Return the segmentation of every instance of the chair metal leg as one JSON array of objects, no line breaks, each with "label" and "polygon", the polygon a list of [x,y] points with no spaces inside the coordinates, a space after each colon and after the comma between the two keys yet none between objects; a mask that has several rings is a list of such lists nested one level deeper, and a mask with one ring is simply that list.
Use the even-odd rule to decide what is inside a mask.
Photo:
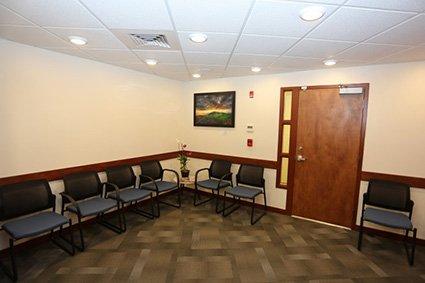
[{"label": "chair metal leg", "polygon": [[360,252],[362,247],[363,231],[363,223],[364,225],[363,217],[361,217],[360,224],[359,232],[358,237],[358,243],[357,248]]},{"label": "chair metal leg", "polygon": [[195,185],[194,202],[194,206],[198,206],[206,203],[214,199],[214,196],[211,197],[199,202],[196,201],[196,199],[200,200],[201,198],[199,192],[199,191],[196,184]]},{"label": "chair metal leg", "polygon": [[1,262],[0,263],[2,269],[7,276],[14,282],[15,282],[18,280],[18,276],[15,258],[14,249],[14,241],[13,239],[9,239],[9,247],[8,252],[10,257],[11,265],[11,269],[9,269],[6,265]]},{"label": "chair metal leg", "polygon": [[264,206],[264,210],[262,214],[255,219],[254,219],[255,203],[255,196],[252,200],[251,217],[251,225],[253,225],[259,221],[266,213],[266,206]]},{"label": "chair metal leg", "polygon": [[53,236],[53,230],[51,231],[50,240],[57,246],[72,256],[75,255],[75,245],[73,236],[72,225],[72,221],[70,218],[69,223],[69,233],[70,239],[67,239],[63,234],[63,227],[62,225],[59,229],[59,234],[58,238],[59,238],[70,245],[71,249],[69,249],[60,242],[54,237]]},{"label": "chair metal leg", "polygon": [[414,263],[414,259],[416,243],[417,230],[415,227],[413,230],[413,234],[412,241],[410,245],[410,249],[409,251],[408,242],[408,238],[409,230],[406,230],[406,233],[404,239],[404,244],[406,251],[406,252],[408,259],[409,264],[411,267]]},{"label": "chair metal leg", "polygon": [[[238,204],[235,196],[233,196],[233,202],[230,206],[226,207],[225,204],[224,202],[224,204],[222,212],[222,216],[225,217],[226,217],[235,211],[240,208],[240,205]],[[224,199],[226,199],[227,195],[226,191],[224,194]],[[225,211],[231,208],[233,209],[228,212]],[[235,207],[234,207],[237,203],[238,205]],[[240,198],[239,199],[240,201]]]},{"label": "chair metal leg", "polygon": [[79,215],[77,216],[78,220],[78,226],[80,238],[80,245],[82,246],[79,246],[75,244],[75,248],[80,249],[78,250],[83,251],[85,250],[85,246],[83,234],[82,224],[81,220],[81,216]]},{"label": "chair metal leg", "polygon": [[[155,217],[154,204],[154,200],[151,193],[150,198],[150,212],[146,211],[141,208],[141,204],[136,202],[134,207],[129,211],[131,211],[138,214],[143,216],[149,219],[154,219]],[[130,204],[131,206],[131,203]]]}]

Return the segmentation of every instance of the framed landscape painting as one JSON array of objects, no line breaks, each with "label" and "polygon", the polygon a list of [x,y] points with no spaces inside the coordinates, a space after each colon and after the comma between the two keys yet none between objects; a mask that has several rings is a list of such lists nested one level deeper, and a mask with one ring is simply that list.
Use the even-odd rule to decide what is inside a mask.
[{"label": "framed landscape painting", "polygon": [[230,91],[226,92],[200,93],[194,93],[194,126],[219,127],[234,127],[235,123],[235,91]]}]

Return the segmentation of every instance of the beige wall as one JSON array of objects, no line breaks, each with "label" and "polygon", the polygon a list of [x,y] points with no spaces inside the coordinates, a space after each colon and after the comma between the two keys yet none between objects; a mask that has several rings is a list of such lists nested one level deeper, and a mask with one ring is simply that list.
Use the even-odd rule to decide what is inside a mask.
[{"label": "beige wall", "polygon": [[[185,113],[184,131],[191,150],[264,159],[276,160],[278,134],[279,92],[281,87],[353,83],[370,83],[369,103],[364,155],[363,170],[412,176],[425,177],[425,85],[422,80],[425,76],[425,62],[411,63],[309,71],[272,75],[263,75],[191,82],[184,84],[185,99],[183,113]],[[234,129],[228,129],[193,127],[193,93],[200,92],[227,91],[236,90],[236,125]],[[425,213],[419,213],[425,211],[425,189],[412,189],[412,196],[415,202],[414,222],[419,228],[419,236],[425,239]],[[286,201],[286,191],[274,187],[276,170],[266,170],[268,201],[272,206],[284,208]],[[250,148],[246,147],[246,140],[249,136],[254,139],[254,147]],[[246,124],[254,124],[255,132],[251,134],[246,132]],[[196,168],[205,161],[192,160],[191,167]],[[256,93],[252,100],[248,96],[251,89]],[[362,183],[360,198],[366,187],[367,183]]]},{"label": "beige wall", "polygon": [[179,135],[181,108],[181,83],[176,81],[96,62],[2,40],[0,40],[0,154],[2,161],[0,165],[0,177],[121,159],[176,150],[176,139]]}]

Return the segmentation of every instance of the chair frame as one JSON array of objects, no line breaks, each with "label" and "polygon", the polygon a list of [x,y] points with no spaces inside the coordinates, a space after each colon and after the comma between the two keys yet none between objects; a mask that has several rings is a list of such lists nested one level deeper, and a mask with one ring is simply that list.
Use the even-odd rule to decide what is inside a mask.
[{"label": "chair frame", "polygon": [[[250,199],[252,200],[251,205],[250,221],[251,225],[253,225],[257,223],[265,214],[266,216],[267,208],[267,201],[265,189],[265,180],[263,177],[261,180],[261,187],[257,187],[257,188],[261,188],[261,192],[252,198],[246,198],[237,196],[230,194],[233,198],[233,202],[228,206],[226,208],[226,205],[227,191],[224,192],[223,204],[222,217],[226,217],[241,207],[240,202],[241,198],[246,199]],[[264,198],[264,203],[263,212],[256,218],[254,218],[255,212],[255,208],[256,204],[255,202],[255,198],[262,194]],[[236,176],[236,187],[240,184],[249,185],[241,182],[239,172]],[[229,212],[225,212],[231,208],[232,208]],[[250,185],[248,186],[255,187]],[[243,166],[245,165],[240,165]],[[240,167],[239,170],[241,169]],[[234,206],[237,205],[236,207]]]},{"label": "chair frame", "polygon": [[[220,187],[220,184],[225,181],[230,181],[230,186],[234,187],[233,186],[233,182],[232,178],[233,174],[232,172],[227,173],[220,177],[218,185],[218,188],[215,190],[210,188],[204,187],[198,184],[198,175],[203,171],[208,171],[208,179],[211,180],[212,178],[211,170],[212,162],[209,168],[202,168],[196,171],[195,175],[194,188],[194,195],[193,204],[194,206],[198,206],[206,203],[210,201],[215,200],[215,211],[217,214],[223,212],[224,207],[223,206],[220,210],[219,207],[220,189],[224,189],[227,187]],[[199,193],[200,189],[198,187],[211,190],[212,197],[211,195],[211,197],[201,201],[201,197]],[[214,160],[211,162],[218,161],[223,161],[221,160]],[[214,192],[217,191],[217,193]],[[198,203],[197,201],[198,198]]]},{"label": "chair frame", "polygon": [[[82,223],[82,219],[90,216],[82,216],[78,202],[82,200],[77,201],[69,195],[64,192],[60,193],[62,197],[62,202],[61,213],[63,216],[66,210],[69,213],[76,214],[78,223],[77,228],[79,231],[80,242],[80,246],[74,243],[75,248],[81,251],[84,251],[86,247],[84,240]],[[96,223],[97,223],[119,234],[125,232],[125,228],[126,226],[125,222],[126,220],[121,206],[118,200],[119,196],[119,190],[116,190],[117,197],[116,204],[117,211],[118,215],[118,226],[106,220],[104,216],[106,212],[101,212],[96,215]],[[103,199],[105,192],[105,184],[100,182],[99,178],[97,173],[93,172],[93,174],[96,174],[98,182],[102,186],[102,190],[98,196]],[[67,205],[73,205],[76,209],[77,212],[73,212],[66,209]]]},{"label": "chair frame", "polygon": [[[70,255],[73,256],[75,255],[75,248],[74,239],[72,231],[72,220],[68,218],[68,229],[70,240],[63,236],[63,227],[65,224],[55,227],[50,230],[49,239],[53,243],[58,247],[63,250]],[[8,234],[9,238],[9,246],[8,251],[10,259],[11,265],[10,269],[0,260],[0,267],[4,272],[12,281],[16,282],[18,279],[18,274],[14,249],[15,243],[22,239],[16,239],[0,226],[0,231],[3,230]],[[51,194],[52,199],[50,201],[52,212],[56,213],[56,196],[53,194]],[[58,241],[58,238],[62,240],[70,245],[71,249],[69,249],[62,244],[62,243]],[[59,234],[55,238],[54,232],[59,226]],[[43,232],[38,235],[43,234],[47,232]],[[50,188],[46,180],[48,188]],[[37,212],[45,211],[41,210]]]},{"label": "chair frame", "polygon": [[[149,176],[143,174],[143,168],[142,170],[142,174],[140,174],[140,181],[139,188],[142,189],[149,190],[155,192],[156,214],[154,214],[154,217],[159,218],[160,216],[160,203],[173,207],[177,208],[181,208],[181,198],[182,188],[180,185],[180,179],[179,175],[176,171],[171,169],[163,168],[158,160],[153,160],[159,164],[161,170],[160,174],[160,178],[156,180]],[[166,191],[159,192],[159,189],[157,185],[157,180],[163,181],[164,172],[169,172],[173,173],[176,177],[177,182],[175,189],[174,187]],[[160,197],[163,194],[174,190],[178,190],[177,197],[177,204],[172,203],[161,200]],[[148,188],[141,188],[145,185],[149,184],[149,183],[153,184],[156,189],[152,190]],[[142,183],[142,178],[148,179],[148,182]]]},{"label": "chair frame", "polygon": [[[369,196],[368,192],[363,194],[362,211],[359,230],[358,239],[357,249],[361,252],[364,229],[364,221],[370,222],[364,219],[364,213],[366,205],[384,208],[392,210],[400,211],[409,213],[409,218],[411,221],[413,210],[414,202],[409,199],[406,209],[399,209],[392,207],[383,206],[379,206],[375,204],[369,202]],[[417,229],[413,227],[412,229],[395,228],[400,230],[404,230],[405,232],[403,239],[403,244],[405,248],[408,261],[411,266],[414,264],[414,258],[416,245]],[[410,251],[409,248],[409,232],[412,231],[412,241],[410,244]],[[382,226],[387,227],[386,225],[378,224]],[[370,180],[369,185],[370,187],[370,183],[374,180]]]}]

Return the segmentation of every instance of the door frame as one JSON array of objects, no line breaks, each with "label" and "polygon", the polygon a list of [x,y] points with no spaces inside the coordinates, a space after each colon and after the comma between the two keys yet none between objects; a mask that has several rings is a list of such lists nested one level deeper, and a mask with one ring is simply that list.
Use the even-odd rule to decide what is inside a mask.
[{"label": "door frame", "polygon": [[[292,214],[293,204],[293,195],[295,171],[295,165],[297,137],[299,98],[300,91],[305,87],[296,86],[298,87],[282,87],[280,94],[279,128],[278,146],[277,153],[277,164],[276,187],[285,189],[287,190],[286,203],[286,211],[288,214]],[[351,84],[329,85],[323,85],[307,86],[307,89],[329,89],[351,87],[363,87],[363,100],[362,117],[360,135],[359,151],[357,171],[356,182],[356,190],[354,196],[354,200],[353,215],[351,223],[351,229],[354,229],[356,225],[361,178],[364,149],[364,144],[366,128],[369,91],[369,83],[355,83]],[[291,120],[283,120],[284,100],[284,93],[287,91],[292,91]],[[282,154],[283,125],[291,125],[290,135],[289,154]],[[280,184],[281,175],[282,157],[288,157],[288,177],[287,184],[285,185]]]}]

